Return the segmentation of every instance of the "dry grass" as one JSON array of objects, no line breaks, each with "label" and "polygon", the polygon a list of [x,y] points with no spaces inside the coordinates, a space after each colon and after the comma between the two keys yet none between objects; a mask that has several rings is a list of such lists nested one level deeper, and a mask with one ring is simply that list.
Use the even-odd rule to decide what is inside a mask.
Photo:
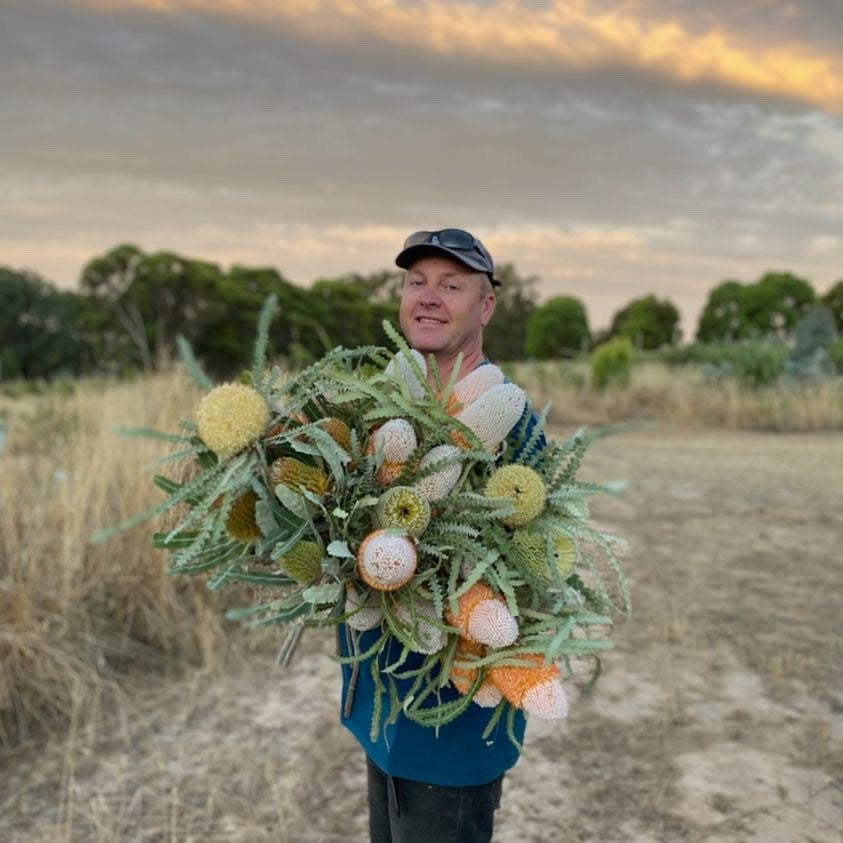
[{"label": "dry grass", "polygon": [[[838,843],[843,822],[843,698],[839,531],[834,530],[843,501],[839,464],[843,456],[842,435],[651,431],[622,434],[595,443],[583,468],[592,479],[626,478],[630,486],[622,497],[596,499],[592,517],[631,540],[625,564],[632,581],[635,614],[616,629],[617,650],[606,655],[603,677],[590,697],[574,693],[571,715],[564,723],[530,722],[525,756],[507,777],[496,843],[542,843],[551,839],[585,843]],[[0,838],[9,843],[111,843],[126,842],[361,843],[366,839],[365,777],[362,754],[338,723],[339,671],[329,658],[334,642],[323,630],[307,634],[290,672],[274,670],[270,653],[257,652],[223,673],[198,672],[174,679],[137,673],[127,679],[121,700],[98,718],[85,718],[77,702],[68,731],[0,756]]]},{"label": "dry grass", "polygon": [[90,543],[92,531],[118,522],[160,500],[148,464],[165,453],[160,443],[121,437],[112,432],[115,426],[149,426],[171,430],[178,418],[188,412],[197,394],[183,376],[172,373],[154,379],[106,386],[82,382],[72,395],[31,397],[3,403],[8,425],[5,447],[0,452],[0,594],[0,743],[24,740],[33,726],[49,729],[70,719],[73,712],[93,712],[99,699],[128,668],[174,666],[179,660],[211,666],[224,644],[218,598],[196,582],[167,575],[165,555],[150,547],[148,526],[135,529],[97,546]]},{"label": "dry grass", "polygon": [[828,379],[818,383],[789,384],[757,389],[742,387],[735,379],[707,380],[699,367],[670,368],[661,363],[645,363],[634,366],[629,387],[613,387],[603,391],[590,389],[587,364],[549,361],[512,364],[506,368],[513,380],[527,390],[538,407],[550,402],[553,406],[551,419],[558,424],[599,424],[631,420],[657,420],[665,424],[686,428],[713,428],[782,431],[843,430],[843,378]]}]

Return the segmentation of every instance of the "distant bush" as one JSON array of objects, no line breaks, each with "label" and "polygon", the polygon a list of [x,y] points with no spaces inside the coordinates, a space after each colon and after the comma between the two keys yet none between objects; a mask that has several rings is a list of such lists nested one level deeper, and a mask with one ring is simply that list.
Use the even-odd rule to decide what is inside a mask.
[{"label": "distant bush", "polygon": [[725,362],[730,369],[730,373],[743,385],[752,388],[771,386],[781,377],[785,370],[788,352],[786,346],[760,341],[750,341],[729,347]]},{"label": "distant bush", "polygon": [[788,374],[802,378],[816,378],[827,377],[835,373],[836,367],[829,355],[829,349],[837,339],[836,319],[830,309],[820,303],[812,307],[796,324],[794,331],[794,344],[789,353],[786,365]]},{"label": "distant bush", "polygon": [[828,355],[838,374],[843,374],[843,338],[839,339],[828,348]]},{"label": "distant bush", "polygon": [[597,389],[603,389],[611,383],[624,386],[629,385],[634,351],[631,341],[625,337],[618,337],[600,346],[591,356],[591,366],[592,384]]}]

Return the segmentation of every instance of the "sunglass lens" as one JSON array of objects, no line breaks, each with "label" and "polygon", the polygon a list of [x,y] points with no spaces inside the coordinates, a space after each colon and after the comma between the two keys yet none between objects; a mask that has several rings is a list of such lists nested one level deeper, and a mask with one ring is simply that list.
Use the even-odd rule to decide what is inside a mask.
[{"label": "sunglass lens", "polygon": [[456,248],[464,250],[469,250],[473,248],[475,244],[475,238],[470,233],[460,229],[446,229],[438,232],[440,243],[444,246],[450,248]]}]

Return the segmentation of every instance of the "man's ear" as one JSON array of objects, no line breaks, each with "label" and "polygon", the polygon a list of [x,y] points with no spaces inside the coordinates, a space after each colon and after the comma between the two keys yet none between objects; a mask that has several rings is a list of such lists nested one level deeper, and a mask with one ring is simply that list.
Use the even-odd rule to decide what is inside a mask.
[{"label": "man's ear", "polygon": [[481,324],[484,328],[488,324],[492,317],[496,306],[496,297],[494,293],[490,291],[485,294],[481,307]]}]

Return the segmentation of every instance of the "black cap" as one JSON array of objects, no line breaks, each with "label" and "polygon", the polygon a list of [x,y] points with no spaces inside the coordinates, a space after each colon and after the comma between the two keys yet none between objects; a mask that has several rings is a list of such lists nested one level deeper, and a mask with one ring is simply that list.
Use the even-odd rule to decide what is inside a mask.
[{"label": "black cap", "polygon": [[444,255],[454,259],[471,269],[485,273],[493,284],[498,287],[499,283],[494,277],[494,262],[489,252],[478,238],[463,229],[444,229],[439,231],[420,231],[408,237],[404,248],[395,259],[396,265],[407,270],[420,258],[432,255]]}]

